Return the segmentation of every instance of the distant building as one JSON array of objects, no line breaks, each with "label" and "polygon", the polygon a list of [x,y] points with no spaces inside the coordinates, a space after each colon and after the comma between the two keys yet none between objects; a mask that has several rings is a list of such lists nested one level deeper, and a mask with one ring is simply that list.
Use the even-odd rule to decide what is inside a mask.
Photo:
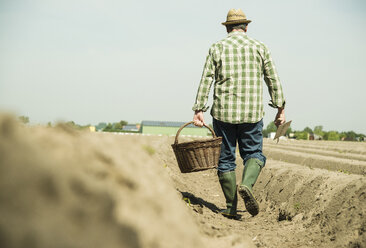
[{"label": "distant building", "polygon": [[271,132],[268,134],[268,138],[273,139],[274,139],[274,138],[276,134],[276,132]]},{"label": "distant building", "polygon": [[[274,138],[276,134],[276,132],[270,132],[267,137],[270,139],[274,139]],[[279,139],[282,139],[280,140],[285,139],[287,138],[284,136],[280,136]]]},{"label": "distant building", "polygon": [[323,139],[322,136],[312,133],[308,133],[308,139],[311,140],[322,140]]},{"label": "distant building", "polygon": [[88,130],[91,132],[95,132],[96,131],[96,127],[94,126],[88,126]]},{"label": "distant building", "polygon": [[138,124],[128,124],[124,126],[123,126],[122,130],[128,132],[139,132],[140,130],[140,126],[142,125]]},{"label": "distant building", "polygon": [[[166,135],[176,135],[177,132],[181,126],[185,124],[184,122],[180,122],[158,121],[142,121],[141,126],[141,132],[144,134]],[[180,135],[204,136],[212,135],[208,128],[202,127],[202,128],[194,126],[193,124],[190,124],[181,131]]]}]

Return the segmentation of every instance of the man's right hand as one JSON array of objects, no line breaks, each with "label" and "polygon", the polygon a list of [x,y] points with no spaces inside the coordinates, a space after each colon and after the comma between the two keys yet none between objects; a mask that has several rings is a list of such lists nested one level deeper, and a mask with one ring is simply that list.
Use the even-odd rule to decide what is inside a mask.
[{"label": "man's right hand", "polygon": [[278,126],[285,123],[286,122],[285,117],[284,108],[278,108],[278,112],[275,118],[274,122],[277,128],[278,128]]},{"label": "man's right hand", "polygon": [[194,125],[200,127],[201,127],[205,124],[204,120],[203,111],[195,111],[194,118],[193,116]]}]

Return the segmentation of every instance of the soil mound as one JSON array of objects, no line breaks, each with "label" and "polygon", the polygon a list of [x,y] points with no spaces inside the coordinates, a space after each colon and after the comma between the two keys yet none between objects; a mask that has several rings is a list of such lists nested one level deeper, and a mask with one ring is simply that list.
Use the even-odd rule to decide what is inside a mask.
[{"label": "soil mound", "polygon": [[308,242],[314,246],[343,247],[364,247],[366,244],[366,177],[359,175],[351,175],[343,173],[317,169],[310,169],[306,167],[282,162],[272,162],[270,166],[263,171],[256,185],[256,193],[261,202],[261,206],[268,212],[273,212],[278,214],[278,222],[286,222],[298,227],[297,234],[297,238],[302,236],[302,242]]},{"label": "soil mound", "polygon": [[206,247],[199,235],[197,227],[178,193],[174,190],[161,162],[154,157],[154,149],[135,137],[124,137],[111,134],[101,134],[76,131],[64,125],[54,128],[37,127],[27,128],[16,122],[11,116],[0,116],[0,247],[8,248],[17,247],[37,248],[62,247],[134,247]]}]

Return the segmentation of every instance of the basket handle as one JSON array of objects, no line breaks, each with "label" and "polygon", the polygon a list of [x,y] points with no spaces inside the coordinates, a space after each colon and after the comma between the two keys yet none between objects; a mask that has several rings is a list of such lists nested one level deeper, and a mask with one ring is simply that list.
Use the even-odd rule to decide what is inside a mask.
[{"label": "basket handle", "polygon": [[[174,144],[177,145],[178,143],[178,137],[183,128],[189,125],[194,123],[194,121],[190,121],[192,122],[189,122],[181,126],[179,130],[178,130],[176,135]],[[209,129],[213,136],[213,138],[216,138],[216,135],[213,129],[205,124],[202,125]]]}]

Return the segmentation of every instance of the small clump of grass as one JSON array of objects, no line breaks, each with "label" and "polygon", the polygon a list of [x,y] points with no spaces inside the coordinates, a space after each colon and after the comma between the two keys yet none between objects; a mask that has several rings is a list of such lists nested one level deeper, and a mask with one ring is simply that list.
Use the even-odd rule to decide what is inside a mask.
[{"label": "small clump of grass", "polygon": [[150,156],[153,156],[156,152],[154,148],[148,145],[144,145],[143,148]]},{"label": "small clump of grass", "polygon": [[298,202],[294,204],[294,208],[296,212],[299,212],[300,208],[301,208],[301,204]]},{"label": "small clump of grass", "polygon": [[345,174],[350,175],[350,172],[346,170],[339,169],[338,172],[340,172]]},{"label": "small clump of grass", "polygon": [[188,204],[186,205],[191,206],[191,202],[189,198],[187,197],[183,197],[183,200]]}]

